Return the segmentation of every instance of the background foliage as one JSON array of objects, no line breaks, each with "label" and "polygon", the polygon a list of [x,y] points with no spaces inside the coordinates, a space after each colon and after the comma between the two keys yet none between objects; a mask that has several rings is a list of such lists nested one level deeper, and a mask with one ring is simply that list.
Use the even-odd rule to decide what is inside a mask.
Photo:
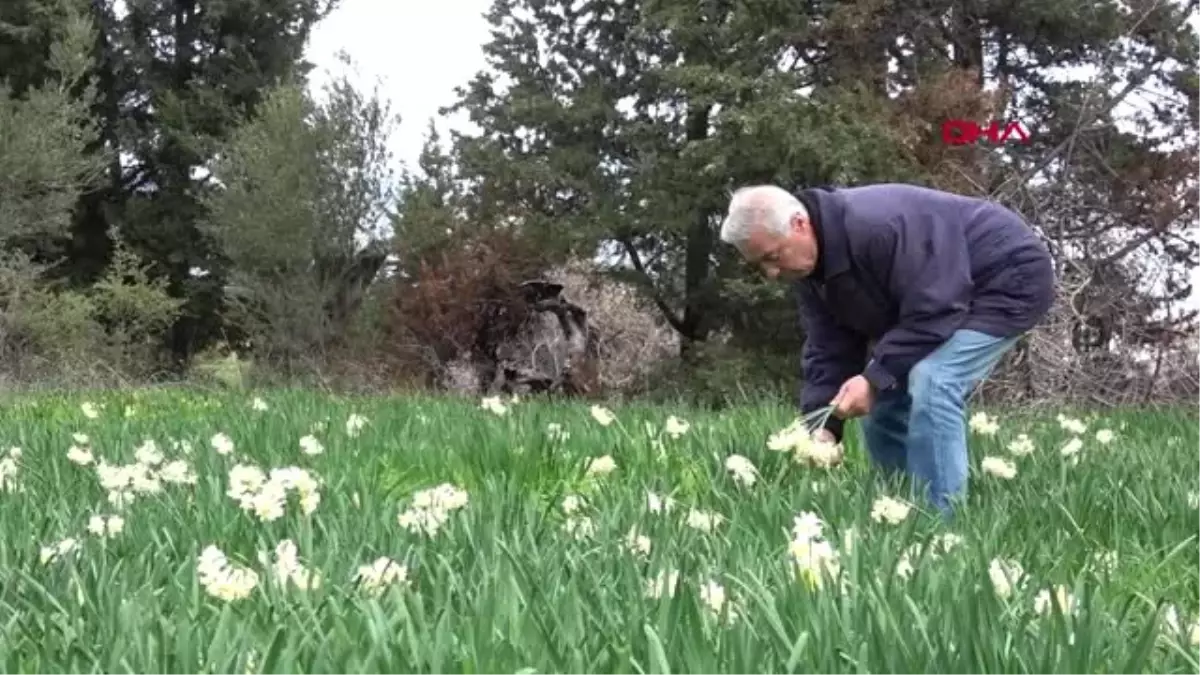
[{"label": "background foliage", "polygon": [[[1196,216],[1197,39],[1187,22],[1196,2],[1046,2],[1042,0],[901,3],[861,0],[816,3],[640,0],[496,0],[487,69],[462,85],[448,109],[465,112],[479,131],[443,137],[433,126],[417,167],[397,166],[386,150],[395,120],[378,96],[337,81],[324,92],[310,92],[303,50],[312,26],[333,8],[333,0],[257,0],[227,4],[186,0],[17,0],[0,6],[0,370],[10,382],[187,377],[223,362],[253,363],[251,378],[310,378],[327,384],[390,387],[443,383],[454,359],[470,361],[473,333],[515,281],[544,274],[568,279],[566,295],[586,300],[603,347],[599,377],[609,394],[697,397],[711,403],[791,388],[800,341],[790,297],[754,276],[715,235],[730,189],[751,181],[773,181],[790,186],[902,181],[987,196],[1021,211],[1044,237],[1059,264],[1062,300],[1044,326],[1009,359],[981,395],[1007,399],[1072,399],[1106,403],[1197,395],[1194,315],[1178,310],[1199,252],[1188,228]],[[1022,121],[1032,132],[1028,145],[948,147],[941,142],[940,124],[957,117]]]}]

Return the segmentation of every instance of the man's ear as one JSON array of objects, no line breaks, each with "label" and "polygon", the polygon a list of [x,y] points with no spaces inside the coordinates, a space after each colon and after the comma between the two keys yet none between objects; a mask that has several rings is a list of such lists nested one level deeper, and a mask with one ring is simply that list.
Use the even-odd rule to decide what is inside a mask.
[{"label": "man's ear", "polygon": [[791,228],[794,233],[805,234],[809,229],[809,223],[807,218],[802,215],[797,213],[792,216],[791,221]]}]

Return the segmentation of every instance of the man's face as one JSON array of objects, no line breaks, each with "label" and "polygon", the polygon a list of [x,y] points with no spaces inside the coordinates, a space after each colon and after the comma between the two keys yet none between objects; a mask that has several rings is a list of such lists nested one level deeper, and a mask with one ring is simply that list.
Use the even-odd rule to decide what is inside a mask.
[{"label": "man's face", "polygon": [[750,237],[742,247],[742,255],[750,264],[758,266],[764,275],[773,280],[781,278],[786,281],[807,277],[815,267],[817,253],[813,233],[806,220],[799,216],[793,218],[789,232],[786,236],[773,235],[761,227],[753,228]]}]

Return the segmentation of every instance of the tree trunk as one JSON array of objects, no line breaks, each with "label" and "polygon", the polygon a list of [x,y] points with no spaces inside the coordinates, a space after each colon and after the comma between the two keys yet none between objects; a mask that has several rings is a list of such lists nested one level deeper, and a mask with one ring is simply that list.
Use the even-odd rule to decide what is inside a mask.
[{"label": "tree trunk", "polygon": [[[707,299],[709,295],[708,283],[713,242],[713,234],[709,225],[710,213],[706,206],[698,204],[688,234],[685,256],[685,305],[681,325],[681,356],[686,358],[692,342],[703,342],[707,337],[709,328]],[[707,138],[711,106],[694,106],[689,110],[686,134],[687,142],[696,142]]]}]

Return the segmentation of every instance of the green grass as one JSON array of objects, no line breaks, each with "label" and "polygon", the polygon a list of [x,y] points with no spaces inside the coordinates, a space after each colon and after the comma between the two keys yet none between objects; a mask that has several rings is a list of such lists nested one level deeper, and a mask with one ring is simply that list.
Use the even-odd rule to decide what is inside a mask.
[{"label": "green grass", "polygon": [[[0,411],[0,453],[20,446],[18,492],[0,492],[0,668],[7,672],[998,672],[1198,672],[1197,652],[1186,633],[1200,609],[1198,514],[1188,497],[1198,489],[1197,422],[1195,411],[1130,411],[1105,417],[1090,416],[1080,464],[1069,467],[1058,451],[1071,437],[1050,413],[1002,418],[997,436],[973,436],[971,497],[961,514],[949,524],[918,510],[895,526],[869,518],[876,497],[904,493],[873,475],[852,432],[845,466],[827,470],[805,468],[766,448],[766,437],[791,421],[787,409],[759,407],[711,413],[679,409],[617,408],[617,424],[601,427],[583,406],[522,402],[501,418],[468,401],[330,398],[304,392],[263,392],[269,410],[253,411],[246,396],[158,392],[13,398]],[[125,530],[107,540],[86,532],[90,515],[112,513],[94,466],[79,466],[66,458],[75,431],[89,435],[94,455],[112,464],[132,462],[138,444],[153,438],[170,459],[185,458],[199,481],[137,498],[124,512]],[[229,469],[238,462],[306,468],[322,480],[320,506],[306,518],[292,498],[282,519],[263,523],[226,495]],[[796,581],[787,558],[793,517],[804,510],[819,514],[840,556],[843,581],[813,589]],[[465,488],[470,501],[432,538],[405,531],[396,519],[415,491],[446,482]],[[229,603],[208,594],[197,578],[197,555],[211,543],[261,576],[250,597]],[[257,556],[286,538],[296,542],[302,562],[323,575],[317,590],[277,589]],[[410,583],[373,598],[354,582],[355,571],[382,555],[407,565]],[[1008,456],[1005,446],[1020,431],[1036,440],[1036,453],[1015,459],[1019,475],[1006,482],[976,471],[984,455]],[[964,537],[963,545],[941,556],[912,558],[915,573],[906,581],[893,572],[903,551],[947,531]],[[986,570],[997,557],[1017,559],[1029,574],[1029,582],[1006,600],[996,597]],[[595,534],[577,540],[564,532],[563,496],[584,495]],[[1038,590],[1067,585],[1080,605],[1074,617],[1033,612]],[[739,616],[727,622],[711,614],[698,593],[707,578],[721,583]],[[760,469],[761,480],[749,489],[735,483],[723,467],[729,453],[745,455]],[[680,571],[676,595],[655,600],[643,594],[647,579],[672,568]],[[660,429],[671,413],[692,424],[687,433],[656,448],[644,425]],[[709,534],[687,526],[686,513],[692,507],[719,512],[727,519]],[[81,541],[76,552],[43,565],[39,549],[71,535]],[[325,419],[324,454],[301,454],[298,440]],[[602,478],[585,477],[587,458],[611,454],[618,468]],[[653,544],[643,560],[622,546],[634,524]],[[675,498],[671,513],[647,513],[647,490]],[[1166,605],[1176,606],[1185,634],[1170,634],[1159,619]],[[208,442],[219,431],[234,439],[234,454],[219,456]],[[358,437],[349,437],[343,423],[352,412],[370,419]],[[79,404],[87,399],[105,404],[98,419],[85,418]],[[546,426],[554,421],[570,431],[565,443],[547,438]],[[1113,550],[1118,558],[1111,571],[1096,563],[1096,555]],[[1101,427],[1117,431],[1108,446],[1093,440]],[[191,442],[192,452],[172,449],[171,439]],[[849,551],[843,542],[850,527],[857,534]]]}]

